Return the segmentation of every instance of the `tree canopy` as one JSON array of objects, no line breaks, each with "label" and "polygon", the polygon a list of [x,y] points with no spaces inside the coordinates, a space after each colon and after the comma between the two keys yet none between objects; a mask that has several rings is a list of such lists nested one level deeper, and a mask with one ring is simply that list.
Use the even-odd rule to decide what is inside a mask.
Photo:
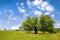
[{"label": "tree canopy", "polygon": [[55,23],[51,16],[49,15],[41,15],[40,17],[40,21],[39,22],[41,25],[41,29],[39,29],[43,32],[47,31],[51,33],[54,31],[54,23]]},{"label": "tree canopy", "polygon": [[35,17],[29,17],[29,15],[23,23],[22,23],[21,27],[23,27],[23,29],[27,31],[31,31],[34,30],[36,34],[38,32],[36,31],[46,32],[53,33],[54,31],[54,23],[55,23],[51,16],[49,15],[41,15],[39,18]]}]

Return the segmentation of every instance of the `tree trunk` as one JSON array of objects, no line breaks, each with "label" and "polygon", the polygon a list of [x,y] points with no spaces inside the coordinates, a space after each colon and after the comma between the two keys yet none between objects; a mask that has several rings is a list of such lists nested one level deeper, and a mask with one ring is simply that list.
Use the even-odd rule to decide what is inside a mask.
[{"label": "tree trunk", "polygon": [[37,34],[37,27],[34,27],[35,34]]}]

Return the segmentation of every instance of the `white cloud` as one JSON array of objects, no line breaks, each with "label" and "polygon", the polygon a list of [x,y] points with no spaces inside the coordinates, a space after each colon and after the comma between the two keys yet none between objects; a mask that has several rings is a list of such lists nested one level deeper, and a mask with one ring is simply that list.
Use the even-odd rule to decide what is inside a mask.
[{"label": "white cloud", "polygon": [[16,3],[18,7],[18,5],[20,3]]},{"label": "white cloud", "polygon": [[[32,2],[31,2],[28,0],[27,3],[30,8],[31,8],[31,5],[35,5],[38,9],[40,9],[44,11],[46,9],[48,11],[53,11],[54,10],[53,6],[49,5],[47,1],[39,0],[35,0]],[[40,7],[41,5],[41,9]],[[44,10],[44,8],[45,8],[45,9]]]},{"label": "white cloud", "polygon": [[[26,10],[25,9],[20,7],[20,6],[17,5],[20,3],[16,3],[19,11],[21,13],[25,13]],[[24,3],[20,4],[23,5],[23,4]]]},{"label": "white cloud", "polygon": [[[29,9],[32,9],[31,13],[34,12],[35,15],[42,15],[40,14],[44,11],[48,11],[44,13],[46,14],[44,15],[47,15],[54,11],[54,7],[47,2],[48,1],[39,0],[35,0],[33,1],[27,0],[27,3],[26,3]],[[19,7],[18,5],[20,4],[18,3],[17,2],[17,6],[20,13],[26,13],[26,9],[25,11],[24,6],[21,7],[21,5],[26,5],[23,3],[21,3]],[[56,15],[53,14],[50,16],[54,17]],[[23,15],[28,16],[27,14],[23,14]],[[40,11],[37,10],[42,10]],[[36,8],[37,8],[37,9],[36,10]],[[33,9],[34,9],[35,10],[33,10]]]},{"label": "white cloud", "polygon": [[5,16],[8,16],[8,18],[13,16],[13,13],[15,13],[11,10],[5,10],[4,12]]},{"label": "white cloud", "polygon": [[24,16],[27,16],[25,17],[30,16],[28,14],[24,13]]},{"label": "white cloud", "polygon": [[8,17],[9,19],[12,18],[13,14],[10,14]]},{"label": "white cloud", "polygon": [[[20,17],[18,16],[14,16],[13,12],[14,14],[14,12],[10,10],[5,11],[3,12],[7,15],[5,16],[9,16],[8,17],[8,20],[16,20],[14,21],[18,20],[16,21],[20,20]],[[6,12],[10,12],[10,14],[8,15],[7,14]],[[11,23],[9,22],[7,21],[7,23]]]},{"label": "white cloud", "polygon": [[[19,7],[24,9],[24,3],[20,3]],[[18,6],[18,5],[17,4],[17,6]]]},{"label": "white cloud", "polygon": [[[33,6],[43,11],[47,11],[51,12],[54,11],[54,7],[47,2],[48,1],[39,0],[35,0],[31,2],[28,0],[27,0],[27,4],[30,9],[32,9],[30,8],[34,9]],[[35,8],[35,10],[36,10],[36,9]]]},{"label": "white cloud", "polygon": [[20,19],[20,17],[18,16],[15,16],[7,18],[10,20],[19,21]]},{"label": "white cloud", "polygon": [[2,15],[2,12],[0,12],[0,15]]},{"label": "white cloud", "polygon": [[25,13],[25,9],[18,7],[19,11],[20,12],[21,12]]},{"label": "white cloud", "polygon": [[36,6],[36,8],[41,9],[41,7],[40,6]]},{"label": "white cloud", "polygon": [[13,11],[11,10],[6,10],[5,9],[4,14],[7,14],[7,12],[13,13]]},{"label": "white cloud", "polygon": [[19,4],[22,5],[24,5],[24,3]]},{"label": "white cloud", "polygon": [[42,2],[42,0],[36,0],[32,2],[34,6],[35,5],[40,5]]},{"label": "white cloud", "polygon": [[0,29],[2,27],[4,27],[0,25]]},{"label": "white cloud", "polygon": [[12,17],[11,20],[17,20],[18,17]]},{"label": "white cloud", "polygon": [[48,4],[48,2],[44,1],[43,3],[42,1],[41,7],[43,7],[43,8],[47,6]]},{"label": "white cloud", "polygon": [[30,2],[31,1],[27,0],[27,4],[30,4]]},{"label": "white cloud", "polygon": [[55,15],[56,14],[52,14],[51,17],[54,17]]},{"label": "white cloud", "polygon": [[40,10],[44,11],[46,10],[42,7],[41,6]]},{"label": "white cloud", "polygon": [[45,15],[47,15],[52,14],[50,12],[46,12]]},{"label": "white cloud", "polygon": [[3,30],[3,26],[0,26],[0,30]]},{"label": "white cloud", "polygon": [[32,6],[32,2],[31,2],[28,0],[27,1],[28,8],[31,8]]},{"label": "white cloud", "polygon": [[0,20],[0,23],[4,22],[4,20]]},{"label": "white cloud", "polygon": [[55,27],[56,28],[60,28],[60,23],[57,23]]},{"label": "white cloud", "polygon": [[54,9],[53,6],[49,5],[45,7],[46,10],[51,12],[55,10]]},{"label": "white cloud", "polygon": [[[4,14],[6,14],[7,17],[8,15],[8,20],[14,20],[17,21],[15,20],[20,20],[20,17],[18,16],[14,16],[13,13],[15,13],[11,10],[6,10],[5,9]],[[9,16],[8,14],[7,16],[7,12],[10,12]],[[10,23],[11,22],[7,21],[6,23]],[[1,21],[0,20],[0,22],[1,22]]]},{"label": "white cloud", "polygon": [[21,25],[20,24],[18,25],[13,26],[12,25],[11,30],[18,30]]},{"label": "white cloud", "polygon": [[5,22],[9,24],[11,22],[9,21]]},{"label": "white cloud", "polygon": [[[9,10],[4,12],[7,13],[5,12],[10,12],[12,13],[8,15],[8,20],[15,20],[16,21],[17,19],[17,21],[21,18],[19,16],[15,16],[13,15],[13,11]],[[7,21],[6,23],[10,23],[11,22]]]},{"label": "white cloud", "polygon": [[14,26],[10,28],[13,30],[17,30],[18,28],[18,26]]},{"label": "white cloud", "polygon": [[30,9],[33,7],[31,6],[37,6],[39,5],[44,1],[40,0],[35,0],[31,2],[29,1],[31,0],[27,0],[27,4]]},{"label": "white cloud", "polygon": [[41,15],[41,11],[36,10],[35,9],[34,14],[38,16],[39,15],[40,16]]}]

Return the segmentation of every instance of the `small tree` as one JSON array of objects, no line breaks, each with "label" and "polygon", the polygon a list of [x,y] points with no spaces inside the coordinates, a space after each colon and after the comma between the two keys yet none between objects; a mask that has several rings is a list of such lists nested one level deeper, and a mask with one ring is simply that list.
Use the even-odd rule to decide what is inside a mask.
[{"label": "small tree", "polygon": [[6,30],[6,28],[3,29]]}]

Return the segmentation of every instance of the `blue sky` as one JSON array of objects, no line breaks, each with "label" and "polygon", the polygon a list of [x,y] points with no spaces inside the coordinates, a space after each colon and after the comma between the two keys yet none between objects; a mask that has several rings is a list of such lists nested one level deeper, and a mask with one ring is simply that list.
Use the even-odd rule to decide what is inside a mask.
[{"label": "blue sky", "polygon": [[21,24],[26,18],[28,16],[34,16],[38,17],[42,14],[47,15],[51,15],[55,22],[55,28],[60,28],[60,0],[0,0],[0,30],[3,30],[5,28],[8,30],[13,30],[18,29],[18,28]]}]

